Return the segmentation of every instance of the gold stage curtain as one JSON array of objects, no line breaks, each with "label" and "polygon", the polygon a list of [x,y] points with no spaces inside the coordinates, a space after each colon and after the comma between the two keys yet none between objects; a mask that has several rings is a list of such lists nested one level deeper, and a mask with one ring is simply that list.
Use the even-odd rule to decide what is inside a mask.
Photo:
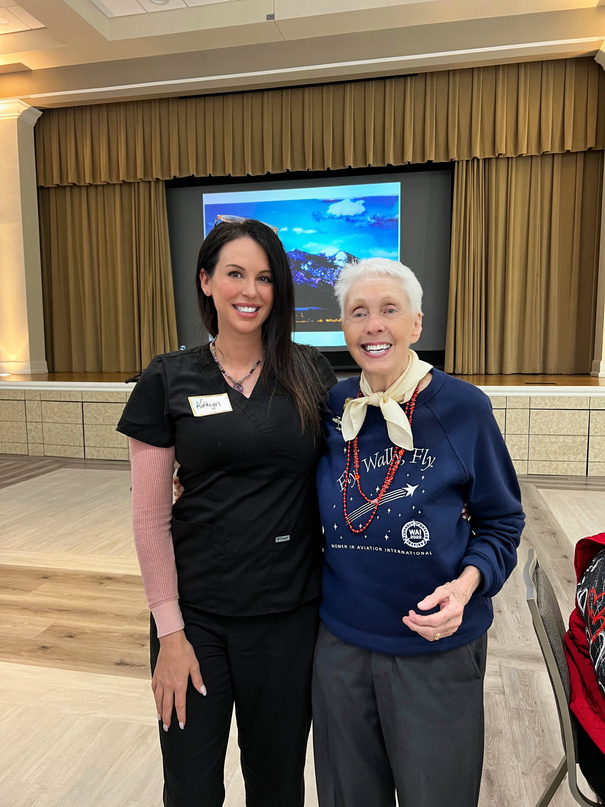
[{"label": "gold stage curtain", "polygon": [[591,58],[581,58],[425,73],[416,76],[187,98],[170,98],[46,110],[35,127],[38,181],[40,186],[101,184],[195,176],[241,176],[292,171],[338,169],[551,153],[605,148],[605,73]]},{"label": "gold stage curtain", "polygon": [[603,167],[603,151],[468,161],[457,163],[454,190],[449,308],[446,357],[446,371],[459,374],[508,373],[589,373],[591,365],[594,339]]},{"label": "gold stage curtain", "polygon": [[47,358],[50,372],[131,372],[143,369],[155,354],[176,349],[177,341],[164,183],[157,181],[83,187],[62,187],[39,190],[41,246]]}]

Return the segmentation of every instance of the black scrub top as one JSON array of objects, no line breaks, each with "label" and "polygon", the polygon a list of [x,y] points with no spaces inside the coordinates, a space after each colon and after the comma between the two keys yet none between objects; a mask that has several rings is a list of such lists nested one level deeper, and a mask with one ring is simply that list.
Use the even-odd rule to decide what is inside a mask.
[{"label": "black scrub top", "polygon": [[[142,442],[161,447],[174,447],[184,492],[173,508],[172,528],[180,602],[222,615],[257,615],[290,610],[320,595],[321,529],[315,486],[315,469],[322,443],[301,429],[300,419],[289,394],[269,391],[259,378],[249,399],[228,386],[211,355],[208,345],[155,357],[137,382],[118,425],[117,430]],[[327,391],[337,381],[326,358],[313,349],[312,358]]]}]

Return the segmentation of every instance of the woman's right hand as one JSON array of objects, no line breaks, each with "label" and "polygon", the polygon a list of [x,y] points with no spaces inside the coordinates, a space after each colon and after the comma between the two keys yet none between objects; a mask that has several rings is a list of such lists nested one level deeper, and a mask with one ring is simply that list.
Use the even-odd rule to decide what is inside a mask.
[{"label": "woman's right hand", "polygon": [[205,696],[207,693],[203,681],[198,661],[193,648],[185,636],[184,630],[180,630],[166,635],[160,638],[160,649],[151,684],[155,699],[158,717],[162,721],[164,730],[167,731],[170,725],[173,705],[176,710],[179,727],[184,729],[186,721],[186,695],[189,677],[196,690]]}]

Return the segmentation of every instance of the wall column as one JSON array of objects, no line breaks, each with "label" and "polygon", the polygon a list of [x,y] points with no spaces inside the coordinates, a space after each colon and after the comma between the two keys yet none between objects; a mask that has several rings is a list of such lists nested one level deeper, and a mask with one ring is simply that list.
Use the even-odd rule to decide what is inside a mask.
[{"label": "wall column", "polygon": [[597,290],[594,355],[590,376],[605,377],[605,173],[604,171],[601,213],[601,223]]},{"label": "wall column", "polygon": [[0,233],[0,263],[1,267],[0,304],[0,372],[16,374],[46,373],[40,249],[33,127],[42,112],[20,101],[0,102]]}]

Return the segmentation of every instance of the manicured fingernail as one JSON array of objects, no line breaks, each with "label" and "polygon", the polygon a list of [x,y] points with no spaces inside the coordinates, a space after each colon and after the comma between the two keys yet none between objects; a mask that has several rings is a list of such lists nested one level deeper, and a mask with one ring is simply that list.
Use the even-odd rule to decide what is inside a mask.
[{"label": "manicured fingernail", "polygon": [[184,728],[184,723],[180,721],[179,722],[179,727],[182,731]]},{"label": "manicured fingernail", "polygon": [[202,685],[200,689],[201,694],[205,696],[207,695],[207,691],[205,685]]},{"label": "manicured fingernail", "polygon": [[168,732],[168,726],[165,724],[163,724],[163,730],[166,732]]},{"label": "manicured fingernail", "polygon": [[157,712],[157,717],[158,721],[161,721],[162,719],[161,715],[158,713]]}]

